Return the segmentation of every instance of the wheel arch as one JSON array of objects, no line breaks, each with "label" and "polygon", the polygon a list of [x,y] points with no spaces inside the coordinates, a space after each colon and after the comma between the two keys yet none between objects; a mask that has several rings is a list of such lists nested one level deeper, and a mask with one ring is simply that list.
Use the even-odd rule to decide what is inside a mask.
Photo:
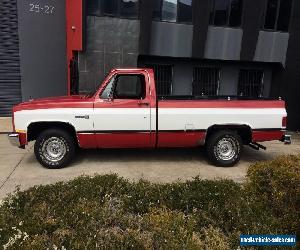
[{"label": "wheel arch", "polygon": [[67,122],[46,121],[41,121],[43,122],[33,122],[28,125],[27,130],[27,138],[28,142],[36,140],[39,135],[40,134],[44,131],[48,129],[57,128],[64,130],[70,133],[78,144],[78,140],[75,127],[71,124]]},{"label": "wheel arch", "polygon": [[250,125],[246,124],[214,124],[208,128],[206,134],[205,143],[207,142],[209,138],[214,132],[224,130],[236,131],[239,136],[240,136],[242,140],[244,145],[247,145],[252,142],[252,130]]}]

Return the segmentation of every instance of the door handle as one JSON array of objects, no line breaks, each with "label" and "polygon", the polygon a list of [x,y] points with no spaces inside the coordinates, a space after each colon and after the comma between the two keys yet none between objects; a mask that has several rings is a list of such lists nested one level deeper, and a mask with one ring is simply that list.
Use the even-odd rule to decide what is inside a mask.
[{"label": "door handle", "polygon": [[147,102],[139,102],[138,105],[141,106],[148,106],[151,105]]}]

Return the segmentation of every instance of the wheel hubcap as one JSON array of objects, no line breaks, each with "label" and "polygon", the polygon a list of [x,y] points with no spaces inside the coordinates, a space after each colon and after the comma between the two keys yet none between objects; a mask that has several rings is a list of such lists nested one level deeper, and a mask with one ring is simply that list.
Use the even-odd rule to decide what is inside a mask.
[{"label": "wheel hubcap", "polygon": [[228,161],[233,159],[235,157],[237,150],[237,146],[235,142],[232,138],[224,138],[218,142],[217,147],[217,152],[216,152],[219,158],[222,160]]},{"label": "wheel hubcap", "polygon": [[63,159],[66,153],[66,147],[65,143],[62,139],[55,137],[51,137],[44,142],[42,149],[43,156],[49,161],[53,162],[57,162]]}]

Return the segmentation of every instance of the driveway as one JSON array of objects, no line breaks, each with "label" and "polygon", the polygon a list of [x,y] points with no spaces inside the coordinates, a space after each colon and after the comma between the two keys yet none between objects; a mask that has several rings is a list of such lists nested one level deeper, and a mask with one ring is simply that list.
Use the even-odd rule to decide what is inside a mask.
[{"label": "driveway", "polygon": [[236,167],[226,168],[214,167],[207,162],[204,150],[200,148],[194,149],[172,149],[150,150],[97,150],[83,151],[79,152],[74,162],[69,167],[59,170],[51,170],[43,168],[36,160],[33,151],[33,144],[31,144],[24,150],[12,147],[9,143],[5,134],[0,134],[0,199],[4,197],[9,193],[13,192],[18,185],[22,189],[26,189],[35,185],[57,183],[55,182],[69,180],[82,175],[87,175],[116,173],[120,176],[136,181],[142,178],[154,182],[167,183],[165,182],[183,181],[191,179],[196,176],[207,179],[225,178],[240,182],[244,180],[249,165],[257,161],[273,159],[278,155],[287,154],[300,154],[300,135],[294,135],[293,141],[293,145],[285,145],[279,142],[273,142],[263,143],[268,147],[268,151],[256,151],[246,147],[241,161]]}]

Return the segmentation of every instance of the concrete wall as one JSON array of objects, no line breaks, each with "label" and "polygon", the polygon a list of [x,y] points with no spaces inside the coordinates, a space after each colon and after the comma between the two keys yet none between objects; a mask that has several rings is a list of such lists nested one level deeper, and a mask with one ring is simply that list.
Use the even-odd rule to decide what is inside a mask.
[{"label": "concrete wall", "polygon": [[80,52],[78,56],[79,66],[79,89],[80,93],[85,93],[97,89],[99,85],[112,68],[121,67],[136,67],[139,45],[139,20],[133,20],[105,17],[100,17],[88,16],[87,18],[86,51]]},{"label": "concrete wall", "polygon": [[193,30],[193,25],[178,24],[163,22],[152,22],[151,36],[150,45],[150,54],[153,55],[163,56],[178,57],[191,57],[192,55]]},{"label": "concrete wall", "polygon": [[260,31],[256,49],[255,54],[254,61],[269,62],[278,62],[285,66],[286,60],[286,56],[288,47],[289,39],[289,33],[278,32],[274,32]]},{"label": "concrete wall", "polygon": [[63,95],[67,94],[67,71],[66,48],[66,31],[65,1],[57,0],[41,0],[34,2],[27,0],[17,0],[18,13],[20,50],[21,83],[22,91],[22,97],[23,101],[28,100],[30,97],[35,98],[53,96]]},{"label": "concrete wall", "polygon": [[205,53],[204,57],[208,59],[233,60],[240,60],[241,47],[243,34],[243,30],[239,29],[219,27],[210,26],[208,30],[207,39],[205,49]]}]

